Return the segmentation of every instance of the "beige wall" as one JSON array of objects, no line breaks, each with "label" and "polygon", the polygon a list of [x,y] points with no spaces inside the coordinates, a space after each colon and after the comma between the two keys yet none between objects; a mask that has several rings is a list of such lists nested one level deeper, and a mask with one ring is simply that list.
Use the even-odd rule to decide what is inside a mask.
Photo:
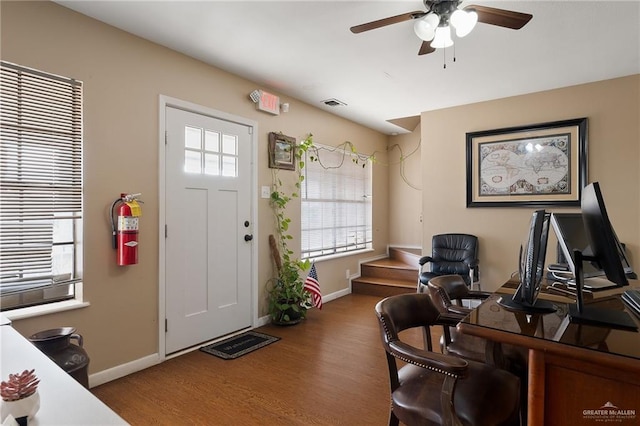
[{"label": "beige wall", "polygon": [[[640,179],[640,75],[628,77],[429,112],[424,112],[421,117],[422,135],[422,173],[424,223],[422,236],[424,253],[431,253],[431,235],[444,232],[464,232],[478,235],[480,242],[480,267],[483,289],[495,290],[517,269],[519,247],[524,238],[533,208],[466,208],[465,133],[470,132],[584,117],[588,117],[588,180],[600,182],[610,218],[621,241],[626,241],[635,270],[640,269],[640,194],[638,190]],[[555,241],[550,241],[548,259],[555,256]],[[549,211],[577,211],[577,209],[549,208]]]},{"label": "beige wall", "polygon": [[421,159],[421,129],[419,125],[410,133],[389,137],[389,215],[390,245],[408,247],[422,247],[422,195],[423,191]]},{"label": "beige wall", "polygon": [[[75,326],[84,337],[85,346],[91,358],[90,374],[158,353],[158,216],[159,203],[158,186],[158,97],[162,94],[253,120],[258,122],[257,176],[258,186],[271,184],[271,174],[267,166],[267,134],[271,131],[280,131],[299,139],[312,132],[317,143],[337,145],[349,139],[363,153],[378,151],[382,164],[386,163],[386,136],[292,99],[282,98],[291,105],[290,112],[276,117],[257,111],[247,95],[258,85],[48,2],[1,2],[1,59],[49,72],[82,80],[84,84],[84,294],[91,305],[87,308],[13,322],[15,328],[25,335],[44,329],[61,326]],[[110,246],[110,229],[107,221],[109,204],[122,192],[142,192],[144,201],[138,266],[115,267],[115,255]],[[259,233],[254,241],[258,246],[259,317],[266,315],[264,285],[272,273],[267,238],[273,227],[273,219],[267,200],[256,198]],[[388,180],[386,167],[374,164],[374,229],[375,251],[365,257],[384,253],[388,242]],[[348,289],[345,270],[355,271],[362,256],[351,256],[340,260],[318,262],[318,272],[324,295]]]}]

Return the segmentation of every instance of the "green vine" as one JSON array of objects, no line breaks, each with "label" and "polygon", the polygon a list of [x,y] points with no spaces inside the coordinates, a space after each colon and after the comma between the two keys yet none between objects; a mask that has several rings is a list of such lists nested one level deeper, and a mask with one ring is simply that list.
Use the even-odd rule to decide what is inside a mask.
[{"label": "green vine", "polygon": [[303,170],[305,166],[304,158],[305,154],[313,145],[313,138],[310,133],[305,139],[295,146],[294,157],[297,164],[297,174],[295,184],[295,190],[290,193],[285,192],[283,183],[277,173],[277,169],[273,169],[273,182],[272,191],[270,195],[270,204],[273,210],[276,224],[278,248],[282,257],[283,263],[294,263],[298,265],[301,270],[306,270],[310,265],[310,260],[302,261],[296,260],[292,258],[294,251],[288,247],[288,242],[294,238],[289,231],[291,220],[286,211],[287,206],[294,198],[298,198],[301,187],[304,180]]},{"label": "green vine", "polygon": [[[278,272],[276,276],[269,280],[268,292],[269,296],[269,313],[275,323],[291,323],[294,317],[304,318],[310,299],[310,295],[304,288],[304,281],[301,276],[310,266],[312,262],[308,259],[302,260],[295,257],[295,252],[289,248],[288,243],[294,238],[289,231],[292,220],[287,213],[287,207],[293,199],[300,197],[300,191],[305,178],[304,174],[305,158],[313,162],[317,162],[325,169],[341,167],[348,152],[353,153],[352,162],[363,167],[368,163],[376,161],[375,155],[365,155],[358,153],[353,143],[348,141],[334,148],[318,147],[313,144],[313,134],[309,134],[294,147],[294,157],[296,164],[296,177],[293,191],[286,190],[291,187],[284,184],[278,173],[280,169],[272,168],[272,188],[269,201],[274,214],[275,224],[275,250],[272,246],[272,253],[277,252],[275,261]],[[322,163],[321,157],[324,150],[332,151],[343,150],[344,154],[340,163],[334,166],[327,166]]]},{"label": "green vine", "polygon": [[285,186],[278,174],[278,169],[273,169],[272,190],[270,196],[270,204],[273,210],[276,228],[275,240],[278,271],[277,276],[270,280],[268,289],[269,299],[269,312],[273,321],[277,323],[291,323],[296,317],[304,318],[306,314],[306,308],[309,304],[310,296],[304,288],[304,282],[300,275],[310,267],[310,259],[301,260],[294,257],[294,251],[289,248],[288,244],[293,238],[289,230],[291,219],[287,214],[287,206],[294,198],[298,198],[304,177],[303,171],[305,164],[304,160],[305,154],[313,145],[312,135],[310,134],[294,148],[294,156],[297,166],[295,189],[291,192],[285,191]]}]

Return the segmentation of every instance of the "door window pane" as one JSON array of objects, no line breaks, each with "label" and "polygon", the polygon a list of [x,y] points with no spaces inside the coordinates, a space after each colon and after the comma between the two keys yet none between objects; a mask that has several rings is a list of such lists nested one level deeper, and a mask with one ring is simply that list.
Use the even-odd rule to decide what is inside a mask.
[{"label": "door window pane", "polygon": [[220,160],[220,156],[217,154],[213,154],[205,153],[205,174],[212,175],[220,175],[220,166],[219,164]]},{"label": "door window pane", "polygon": [[225,134],[224,136],[223,134],[223,154],[237,155],[237,136],[233,135],[229,135]]},{"label": "door window pane", "polygon": [[202,129],[198,128],[188,127],[188,125],[185,129],[185,148],[200,150],[202,149],[201,134],[202,136]]},{"label": "door window pane", "polygon": [[202,173],[201,160],[201,153],[195,151],[185,150],[185,172],[190,173]]},{"label": "door window pane", "polygon": [[223,156],[223,166],[222,175],[225,176],[229,176],[233,177],[237,176],[237,159],[236,157],[228,156]]},{"label": "door window pane", "polygon": [[212,152],[220,152],[220,133],[211,131],[206,129],[205,134],[205,150]]}]

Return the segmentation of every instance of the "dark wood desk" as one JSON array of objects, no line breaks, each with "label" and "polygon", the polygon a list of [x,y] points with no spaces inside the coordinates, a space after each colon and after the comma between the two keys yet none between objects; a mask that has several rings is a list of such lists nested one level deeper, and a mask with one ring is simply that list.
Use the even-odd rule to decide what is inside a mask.
[{"label": "dark wood desk", "polygon": [[[457,326],[460,332],[485,338],[492,341],[529,348],[529,359],[528,426],[594,424],[606,422],[620,424],[640,424],[640,332],[569,323],[567,298],[555,296],[548,296],[557,308],[555,313],[543,315],[526,315],[520,312],[508,311],[497,303],[501,291],[511,294],[513,286],[508,284],[479,306]],[[594,294],[588,302],[613,309],[627,310],[619,295],[625,289],[616,289]],[[631,313],[631,316],[640,327],[640,318]],[[640,282],[632,281],[631,287],[640,287]]]}]

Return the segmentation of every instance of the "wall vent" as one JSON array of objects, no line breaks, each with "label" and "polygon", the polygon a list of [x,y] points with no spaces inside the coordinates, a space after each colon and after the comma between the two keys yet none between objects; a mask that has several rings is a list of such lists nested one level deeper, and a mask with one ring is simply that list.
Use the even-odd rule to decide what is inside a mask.
[{"label": "wall vent", "polygon": [[327,99],[322,101],[325,105],[333,107],[338,106],[346,106],[347,104],[334,98],[330,98],[332,99]]}]

